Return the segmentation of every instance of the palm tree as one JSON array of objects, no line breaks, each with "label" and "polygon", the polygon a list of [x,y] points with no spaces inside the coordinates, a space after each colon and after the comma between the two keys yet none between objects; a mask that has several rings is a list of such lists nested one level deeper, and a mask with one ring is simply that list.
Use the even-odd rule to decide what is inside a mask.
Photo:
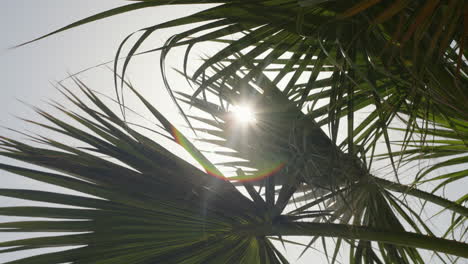
[{"label": "palm tree", "polygon": [[[173,154],[114,112],[89,88],[77,78],[73,78],[81,94],[62,87],[64,94],[82,113],[55,106],[81,126],[72,126],[48,113],[37,111],[53,125],[36,124],[84,143],[79,149],[46,137],[31,137],[47,147],[1,138],[2,155],[49,169],[41,170],[1,164],[3,170],[91,195],[86,197],[38,191],[2,189],[0,195],[37,201],[58,203],[76,208],[6,207],[0,209],[0,215],[55,218],[68,220],[1,223],[0,227],[15,232],[71,232],[54,238],[35,238],[0,243],[1,252],[48,247],[77,246],[71,250],[30,257],[12,263],[288,263],[271,241],[276,238],[283,243],[289,242],[284,236],[298,235],[311,237],[305,251],[320,238],[335,237],[333,248],[323,246],[333,263],[345,244],[352,263],[425,263],[417,248],[429,249],[442,261],[458,261],[445,253],[467,259],[466,229],[464,225],[468,212],[464,205],[466,194],[455,202],[436,195],[436,191],[466,176],[468,114],[465,107],[467,84],[466,43],[468,22],[465,1],[353,1],[273,0],[233,1],[205,1],[218,5],[192,15],[143,29],[119,67],[121,51],[130,38],[124,40],[116,55],[114,74],[116,90],[125,87],[133,92],[160,123],[162,136],[182,146],[205,169],[204,173]],[[232,160],[216,166],[125,80],[126,69],[134,55],[161,50],[161,66],[172,48],[187,45],[183,69],[178,70],[196,89],[193,95],[172,90],[166,77],[165,83],[176,104],[184,103],[206,114],[188,115],[179,108],[193,131],[202,131],[210,136],[198,139],[210,145],[211,149],[228,148],[232,151],[216,151]],[[411,199],[438,205],[452,213],[452,221],[443,234],[437,235],[409,203]],[[194,4],[200,1],[148,1],[141,1],[101,13],[57,30],[49,35],[90,22],[137,9],[169,4]],[[139,52],[140,45],[159,29],[204,21],[170,38],[163,47]],[[210,55],[189,75],[188,68],[192,47],[206,41],[216,41],[223,48]],[[406,163],[435,159],[441,161],[419,171],[412,182],[401,183],[399,170]],[[232,107],[248,104],[255,109],[255,122],[240,125],[232,116]],[[385,179],[374,174],[376,158],[391,164],[393,179]],[[431,191],[417,187],[427,181],[436,181],[439,185]],[[234,175],[222,174],[219,165],[234,168]],[[439,168],[450,168],[450,173],[441,173]],[[126,108],[117,97],[124,114]]]}]

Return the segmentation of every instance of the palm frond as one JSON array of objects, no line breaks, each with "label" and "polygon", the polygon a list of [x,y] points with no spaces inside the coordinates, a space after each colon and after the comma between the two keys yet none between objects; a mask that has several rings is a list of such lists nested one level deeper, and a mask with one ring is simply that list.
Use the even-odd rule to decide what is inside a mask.
[{"label": "palm frond", "polygon": [[[0,215],[31,217],[28,222],[1,223],[2,231],[15,232],[56,232],[63,231],[70,234],[53,237],[41,237],[10,241],[0,243],[2,253],[29,249],[70,246],[81,246],[71,250],[29,257],[12,263],[110,262],[115,263],[208,263],[220,261],[227,263],[287,263],[266,238],[238,234],[239,226],[264,222],[264,216],[251,201],[246,198],[228,181],[208,175],[179,158],[146,136],[131,128],[116,115],[92,92],[81,81],[75,80],[84,96],[92,102],[92,106],[85,105],[84,101],[66,89],[64,94],[89,117],[58,107],[64,113],[86,128],[80,129],[39,110],[40,114],[55,126],[43,125],[47,128],[81,142],[82,147],[73,147],[45,137],[30,137],[47,147],[36,146],[5,138],[1,139],[2,155],[55,171],[50,172],[39,169],[29,169],[0,163],[1,169],[43,182],[59,186],[92,196],[88,197],[39,191],[0,189],[0,195],[17,198],[72,206],[75,208],[35,207],[1,207]],[[163,125],[172,126],[161,117],[153,112]],[[38,217],[58,220],[52,222],[33,219]]]},{"label": "palm frond", "polygon": [[[269,84],[270,97],[255,91],[259,89],[252,84],[243,82],[242,77],[227,78],[206,88],[221,100],[217,105],[214,101],[195,98],[188,94],[180,93],[181,101],[204,112],[206,117],[193,116],[193,120],[206,125],[202,131],[220,140],[202,140],[215,146],[232,149],[236,152],[217,152],[232,158],[243,158],[242,162],[224,162],[225,166],[253,168],[251,178],[255,184],[265,187],[266,197],[269,189],[277,192],[276,209],[280,212],[290,203],[298,201],[292,199],[293,195],[300,193],[299,189],[304,187],[308,190],[299,200],[304,200],[306,204],[290,212],[288,216],[294,219],[306,219],[310,215],[316,223],[324,223],[335,222],[345,224],[361,225],[384,229],[405,230],[404,226],[410,226],[413,232],[433,235],[433,231],[425,223],[412,209],[406,206],[405,195],[410,195],[431,203],[437,204],[460,214],[465,218],[468,214],[468,209],[462,205],[414,188],[374,177],[361,164],[365,161],[354,158],[340,151],[324,133],[306,133],[312,129],[320,130],[320,126],[312,120],[304,118],[304,114],[277,88]],[[360,241],[356,244],[352,241],[344,240],[352,245],[350,254],[357,259],[365,260],[370,254],[372,260],[384,262],[403,262],[424,263],[418,252],[411,248],[400,248],[393,245],[379,244],[379,253],[374,250],[371,242]],[[228,106],[247,102],[256,110],[256,122],[245,126],[236,121]],[[281,171],[275,173],[265,180],[256,178],[266,168],[270,168],[274,160],[283,160],[285,164]],[[255,83],[261,88],[268,83],[268,78],[262,78]],[[311,214],[310,210],[329,212],[321,215]],[[400,197],[393,195],[390,191],[402,193]],[[328,172],[321,178],[317,173]],[[271,182],[280,187],[273,189]],[[311,243],[315,242],[319,237],[313,237]],[[335,252],[341,247],[337,244]],[[244,87],[237,91],[235,87]],[[302,123],[301,129],[295,130]],[[295,153],[302,149],[300,154]]]},{"label": "palm frond", "polygon": [[[365,134],[373,133],[375,137],[383,135],[388,142],[386,126],[400,109],[409,105],[416,110],[438,111],[464,120],[468,117],[463,104],[465,100],[467,69],[465,53],[467,30],[463,25],[467,23],[466,17],[463,13],[467,4],[460,0],[448,1],[348,1],[344,2],[328,1],[260,1],[201,1],[219,5],[186,17],[142,29],[142,34],[132,46],[123,65],[122,73],[124,77],[129,62],[140,46],[149,36],[159,29],[198,22],[208,23],[188,30],[170,39],[163,48],[166,55],[172,47],[183,45],[188,46],[184,65],[186,69],[188,55],[195,44],[209,40],[225,41],[224,37],[237,33],[241,35],[207,60],[194,72],[192,78],[197,79],[218,63],[233,59],[233,55],[242,53],[241,58],[231,62],[223,71],[202,82],[195,95],[223,76],[232,75],[244,67],[247,71],[247,77],[255,76],[260,70],[266,70],[287,56],[287,61],[274,79],[274,83],[285,80],[288,71],[295,68],[295,74],[282,89],[292,96],[297,96],[297,104],[303,104],[316,86],[317,73],[331,70],[333,83],[331,87],[330,108],[327,112],[329,118],[347,116],[349,131],[348,149],[352,150],[362,142],[351,143],[358,133],[353,133],[354,121],[353,112],[368,106],[374,106],[379,116],[373,118],[376,124]],[[77,22],[49,34],[53,34],[100,19],[141,8],[172,4],[199,4],[200,1],[154,1],[141,1],[105,12]],[[303,73],[310,76],[304,84],[300,77]],[[335,132],[338,125],[336,121],[329,123]],[[129,39],[127,38],[119,49],[118,56]],[[364,135],[360,140],[375,142]]]},{"label": "palm frond", "polygon": [[[415,182],[420,183],[435,181],[441,181],[433,190],[433,192],[451,183],[465,178],[467,173],[463,165],[467,163],[468,129],[467,123],[462,120],[450,118],[439,114],[440,115],[428,115],[422,120],[423,115],[419,115],[419,128],[415,128],[408,137],[409,139],[402,142],[395,141],[394,143],[401,146],[401,150],[391,153],[395,156],[399,156],[402,164],[413,162],[420,162],[424,168],[419,171],[415,178]],[[450,168],[450,173],[444,173],[440,170]],[[407,132],[406,130],[394,128],[394,130]],[[427,179],[430,175],[434,175],[431,178]],[[428,160],[430,163],[426,164]]]}]

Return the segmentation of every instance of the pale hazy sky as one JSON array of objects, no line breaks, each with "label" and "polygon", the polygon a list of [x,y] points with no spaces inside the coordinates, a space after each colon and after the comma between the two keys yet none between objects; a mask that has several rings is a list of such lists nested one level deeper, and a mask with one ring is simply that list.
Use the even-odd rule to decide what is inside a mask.
[{"label": "pale hazy sky", "polygon": [[[16,49],[6,50],[10,47],[42,35],[82,18],[129,2],[120,0],[107,0],[93,1],[89,0],[75,1],[45,0],[38,1],[30,0],[5,0],[0,11],[0,31],[2,35],[0,39],[0,76],[2,80],[2,95],[0,99],[0,118],[3,126],[22,130],[32,127],[15,117],[37,118],[32,109],[19,101],[32,105],[47,108],[47,100],[54,99],[64,103],[63,99],[51,84],[81,70],[112,60],[119,44],[127,35],[139,29],[191,12],[201,10],[203,6],[196,6],[188,9],[184,7],[162,7],[133,12],[83,26]],[[179,123],[180,119],[162,84],[159,69],[158,53],[135,58],[128,75],[135,86],[162,112]],[[112,72],[102,67],[79,75],[82,80],[92,88],[114,97]],[[152,47],[160,46],[166,38],[173,34],[174,30],[158,32],[151,39]],[[25,187],[24,182],[18,183],[4,180],[3,184]],[[171,79],[171,83],[177,86],[183,79],[179,77]],[[10,131],[2,130],[2,135],[14,135]],[[176,51],[174,61],[180,61],[180,55]]]},{"label": "pale hazy sky", "polygon": [[[37,117],[29,107],[18,101],[18,99],[32,105],[46,107],[46,101],[51,98],[62,98],[50,83],[63,79],[69,73],[73,73],[112,59],[121,40],[129,34],[137,30],[189,12],[201,10],[202,6],[190,7],[162,7],[138,11],[80,27],[17,49],[7,50],[11,46],[27,41],[79,19],[130,2],[119,0],[85,0],[75,1],[53,0],[2,0],[0,12],[0,76],[2,83],[0,102],[0,125],[26,131],[32,127],[19,120],[14,115],[33,119]],[[163,113],[181,125],[182,122],[166,93],[160,80],[158,55],[154,54],[137,59],[128,73],[134,85]],[[109,95],[113,95],[112,76],[108,70],[98,69],[82,75],[81,78],[92,87]],[[44,185],[0,171],[1,188],[45,189]],[[170,30],[155,34],[151,42],[160,44],[175,31]],[[0,255],[0,263],[27,255],[24,253]],[[308,263],[312,260],[306,257],[296,262],[297,249],[291,249],[291,263]],[[19,204],[19,200],[0,198],[2,205]],[[12,136],[12,132],[0,128],[0,135]],[[14,238],[10,233],[8,237],[2,234],[0,240]],[[176,53],[173,57],[180,62],[180,56]],[[179,80],[174,77],[173,84],[178,85]],[[0,162],[6,160],[0,157]],[[457,193],[467,193],[461,190]]]}]

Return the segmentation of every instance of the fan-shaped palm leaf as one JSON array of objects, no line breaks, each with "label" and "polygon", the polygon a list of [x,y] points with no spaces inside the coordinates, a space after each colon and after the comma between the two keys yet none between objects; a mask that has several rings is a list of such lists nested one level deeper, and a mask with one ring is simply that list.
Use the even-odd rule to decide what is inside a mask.
[{"label": "fan-shaped palm leaf", "polygon": [[[2,169],[37,180],[74,190],[95,197],[89,198],[65,194],[36,191],[1,189],[0,194],[5,196],[72,206],[76,208],[22,207],[4,207],[0,209],[0,215],[69,219],[65,221],[34,221],[5,223],[1,224],[3,231],[24,232],[72,232],[72,234],[58,237],[34,238],[0,243],[0,247],[14,247],[1,250],[5,252],[36,248],[70,246],[83,246],[69,251],[30,257],[13,263],[103,262],[116,263],[205,263],[222,261],[228,263],[254,263],[258,262],[287,263],[265,238],[239,235],[237,228],[243,225],[263,222],[262,211],[242,195],[227,181],[207,175],[169,152],[152,140],[129,127],[89,90],[82,83],[77,82],[84,94],[99,110],[93,110],[70,92],[67,97],[92,118],[88,118],[56,106],[63,112],[92,132],[74,127],[44,112],[38,112],[56,126],[44,126],[52,130],[76,139],[85,144],[82,148],[76,148],[44,137],[32,137],[37,141],[54,148],[45,148],[29,145],[7,138],[2,139],[2,155],[61,172],[60,174],[1,164]],[[162,116],[157,116],[163,125],[171,126]],[[125,165],[120,165],[108,159],[112,157]]]}]

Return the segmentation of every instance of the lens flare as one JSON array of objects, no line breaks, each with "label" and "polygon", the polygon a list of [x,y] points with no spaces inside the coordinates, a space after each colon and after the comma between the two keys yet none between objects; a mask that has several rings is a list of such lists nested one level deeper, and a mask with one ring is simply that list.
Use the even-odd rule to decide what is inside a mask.
[{"label": "lens flare", "polygon": [[192,157],[205,169],[206,173],[214,177],[225,181],[229,181],[248,182],[261,180],[273,175],[281,170],[285,166],[285,162],[274,162],[268,167],[249,175],[240,176],[232,177],[227,178],[212,164],[201,155],[182,134],[182,133],[172,126],[171,132],[176,142],[189,152]]},{"label": "lens flare", "polygon": [[238,105],[236,106],[232,106],[231,108],[231,112],[234,116],[236,120],[242,123],[252,123],[256,121],[255,116],[254,110],[249,106],[247,105]]}]

